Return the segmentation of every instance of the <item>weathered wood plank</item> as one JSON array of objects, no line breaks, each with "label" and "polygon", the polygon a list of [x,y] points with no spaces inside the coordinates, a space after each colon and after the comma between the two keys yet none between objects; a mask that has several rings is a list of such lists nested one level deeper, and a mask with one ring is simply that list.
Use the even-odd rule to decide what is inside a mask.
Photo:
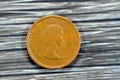
[{"label": "weathered wood plank", "polygon": [[[61,80],[65,79],[66,80],[74,80],[72,79],[79,80],[120,80],[120,26],[120,1],[118,0],[101,0],[97,1],[93,0],[75,0],[70,2],[62,0],[57,1],[55,0],[39,0],[41,1],[35,0],[0,0],[0,80],[5,80],[9,79],[12,80],[17,79],[21,80],[44,79]],[[32,23],[40,17],[45,16],[43,15],[48,15],[50,14],[56,14],[61,15],[70,19],[74,22],[81,34],[81,50],[78,55],[78,56],[74,62],[70,65],[65,68],[56,70],[50,70],[44,69],[35,64],[30,58],[27,53],[26,47],[25,42],[26,44],[26,40],[25,40],[28,29],[30,28]]]},{"label": "weathered wood plank", "polygon": [[[119,65],[120,63],[120,55],[119,51],[111,51],[107,52],[96,52],[92,53],[94,52],[84,53],[79,53],[78,57],[77,58],[70,66],[73,67],[78,66],[76,67],[81,66],[89,66],[102,65],[100,66],[105,65],[112,65],[110,64],[115,65]],[[21,51],[10,51],[6,53],[7,52],[3,52],[7,54],[5,55],[4,53],[4,57],[2,53],[0,56],[1,56],[0,58],[1,58],[0,62],[1,64],[0,66],[2,70],[9,69],[24,68],[28,68],[29,65],[30,68],[39,67],[35,64],[34,64],[28,56],[28,55],[25,50]],[[13,66],[13,65],[17,65],[18,66]],[[26,66],[21,66],[24,65]]]},{"label": "weathered wood plank", "polygon": [[75,80],[73,79],[78,80],[119,80],[120,78],[120,67],[118,66],[106,66],[108,67],[104,66],[105,67],[100,66],[98,67],[83,67],[71,68],[67,68],[55,70],[38,69],[28,69],[20,70],[22,69],[14,70],[9,70],[1,71],[2,74],[0,74],[2,80],[6,79],[4,78],[11,80],[18,79],[23,80],[21,79],[26,80],[45,80],[43,79],[47,80],[46,79],[50,80],[48,79],[53,80]]}]

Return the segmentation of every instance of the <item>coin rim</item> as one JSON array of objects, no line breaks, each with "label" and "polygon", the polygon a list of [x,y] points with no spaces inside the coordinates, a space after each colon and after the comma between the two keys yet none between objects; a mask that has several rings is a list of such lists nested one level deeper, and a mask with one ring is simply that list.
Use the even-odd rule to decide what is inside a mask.
[{"label": "coin rim", "polygon": [[[74,61],[77,56],[81,46],[81,39],[80,34],[77,29],[75,25],[67,18],[57,15],[48,15],[46,16],[42,16],[44,17],[40,18],[34,22],[30,28],[29,29],[27,33],[26,40],[26,44],[27,50],[29,55],[35,63],[42,67],[49,69],[57,69],[62,68],[69,65],[70,64]],[[77,52],[74,57],[70,60],[69,59],[68,63],[64,64],[65,65],[53,66],[49,66],[48,64],[48,66],[44,64],[40,63],[40,61],[36,60],[36,58],[31,55],[33,53],[30,51],[29,42],[29,36],[33,27],[38,23],[44,19],[49,18],[50,17],[55,17],[60,18],[66,21],[70,24],[74,26],[71,26],[75,29],[76,33],[76,34],[78,37],[79,43],[79,47],[77,49],[79,50],[76,50]]]}]

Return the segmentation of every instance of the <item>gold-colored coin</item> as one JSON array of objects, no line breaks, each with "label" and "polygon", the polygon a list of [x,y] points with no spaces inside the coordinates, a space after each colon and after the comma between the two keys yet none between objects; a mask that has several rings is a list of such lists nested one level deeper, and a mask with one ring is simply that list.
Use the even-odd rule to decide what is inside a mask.
[{"label": "gold-colored coin", "polygon": [[78,32],[73,23],[67,19],[63,17],[55,15],[49,15],[51,16],[47,16],[43,17],[35,22],[32,26],[28,32],[27,37],[27,49],[30,56],[37,64],[43,67],[51,69],[61,68],[68,65],[69,64],[75,59],[79,51],[80,47],[80,37]]}]

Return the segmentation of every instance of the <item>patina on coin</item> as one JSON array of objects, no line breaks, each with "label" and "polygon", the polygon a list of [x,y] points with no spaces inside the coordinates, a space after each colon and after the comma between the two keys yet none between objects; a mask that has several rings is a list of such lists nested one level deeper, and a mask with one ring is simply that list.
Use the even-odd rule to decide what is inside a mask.
[{"label": "patina on coin", "polygon": [[54,15],[49,15],[51,16],[47,16],[43,17],[35,22],[29,30],[27,36],[27,49],[30,56],[37,64],[45,68],[53,69],[60,68],[61,68],[68,65],[69,64],[75,59],[79,51],[80,47],[80,36],[75,26],[72,22],[65,18],[60,16]]}]

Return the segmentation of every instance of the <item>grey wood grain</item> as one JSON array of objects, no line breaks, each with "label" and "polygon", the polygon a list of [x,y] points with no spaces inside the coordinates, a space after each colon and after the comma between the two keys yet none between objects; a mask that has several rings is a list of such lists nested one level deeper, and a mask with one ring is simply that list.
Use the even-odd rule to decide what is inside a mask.
[{"label": "grey wood grain", "polygon": [[98,67],[84,67],[78,68],[80,67],[72,68],[67,68],[55,70],[38,69],[24,69],[24,71],[22,70],[7,70],[0,72],[3,74],[0,74],[1,75],[2,75],[1,79],[4,80],[8,79],[11,80],[18,79],[23,80],[21,79],[26,80],[76,80],[74,79],[79,80],[119,80],[120,78],[120,67],[118,66],[103,66],[105,67],[100,66]]},{"label": "grey wood grain", "polygon": [[[53,80],[120,80],[120,26],[120,1],[118,0],[83,0],[74,0],[69,1],[59,0],[60,1],[54,0],[39,0],[41,1],[35,0],[0,0],[0,80],[33,80],[44,80],[48,79]],[[81,49],[76,59],[73,63],[66,67],[62,69],[54,70],[50,70],[40,67],[34,63],[28,55],[26,48],[26,35],[29,28],[30,28],[34,21],[41,17],[45,15],[49,15],[51,14],[55,14],[63,16],[68,18],[76,25],[78,30],[79,30],[81,37]]]}]

